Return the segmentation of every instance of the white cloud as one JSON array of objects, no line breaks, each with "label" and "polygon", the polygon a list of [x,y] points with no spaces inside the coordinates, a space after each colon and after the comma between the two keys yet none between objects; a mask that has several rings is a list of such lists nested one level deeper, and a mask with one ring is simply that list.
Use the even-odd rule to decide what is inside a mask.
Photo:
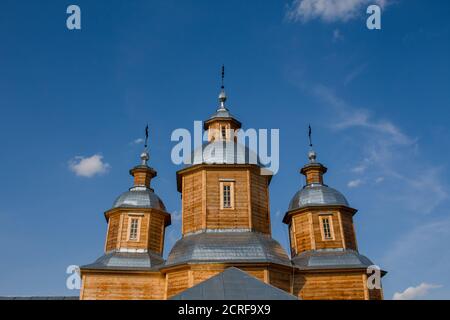
[{"label": "white cloud", "polygon": [[359,187],[362,183],[363,181],[361,179],[357,179],[355,180],[349,181],[347,185],[350,188],[355,188]]},{"label": "white cloud", "polygon": [[368,5],[375,4],[385,7],[387,0],[294,0],[287,13],[287,18],[294,21],[299,21],[306,22],[315,19],[319,19],[326,22],[332,22],[341,21],[345,22],[365,13]]},{"label": "white cloud", "polygon": [[367,168],[367,166],[363,164],[361,164],[357,166],[352,169],[351,171],[355,173],[363,173]]},{"label": "white cloud", "polygon": [[129,143],[132,145],[142,144],[144,143],[144,139],[142,138],[138,138]]},{"label": "white cloud", "polygon": [[103,162],[103,156],[97,154],[94,155],[89,157],[78,156],[69,161],[69,169],[74,172],[78,176],[85,177],[89,178],[94,176],[94,175],[106,173],[110,168],[110,164]]},{"label": "white cloud", "polygon": [[441,285],[437,285],[425,283],[422,283],[418,286],[414,287],[410,287],[405,290],[402,292],[396,292],[393,297],[393,300],[414,300],[418,298],[422,298],[428,295],[430,290],[439,288],[443,287]]}]

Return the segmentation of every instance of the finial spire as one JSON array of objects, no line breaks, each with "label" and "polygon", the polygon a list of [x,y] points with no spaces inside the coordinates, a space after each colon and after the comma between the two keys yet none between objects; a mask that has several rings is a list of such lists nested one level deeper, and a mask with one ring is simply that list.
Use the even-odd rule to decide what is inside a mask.
[{"label": "finial spire", "polygon": [[315,163],[317,155],[313,149],[312,136],[312,130],[311,125],[309,125],[308,136],[309,140],[309,144],[310,150],[308,154],[308,157],[311,163]]},{"label": "finial spire", "polygon": [[147,166],[147,163],[149,159],[148,146],[149,128],[148,124],[147,123],[145,130],[145,141],[144,150],[140,157],[142,161],[142,165]]},{"label": "finial spire", "polygon": [[222,84],[221,89],[224,89],[224,83],[225,69],[224,65],[222,65]]},{"label": "finial spire", "polygon": [[226,110],[225,103],[227,99],[227,97],[225,91],[224,81],[225,73],[225,69],[224,65],[222,65],[222,69],[221,86],[221,91],[219,95],[219,99],[220,105],[218,110]]}]

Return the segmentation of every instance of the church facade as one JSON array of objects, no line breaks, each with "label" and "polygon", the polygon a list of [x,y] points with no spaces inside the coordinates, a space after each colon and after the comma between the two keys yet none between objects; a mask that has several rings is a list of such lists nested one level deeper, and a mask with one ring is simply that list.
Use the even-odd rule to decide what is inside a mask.
[{"label": "church facade", "polygon": [[[367,285],[367,268],[373,264],[369,259],[359,253],[353,220],[357,210],[351,207],[345,197],[338,191],[326,185],[323,177],[328,168],[318,162],[316,153],[310,150],[307,164],[300,170],[306,181],[305,185],[292,199],[283,220],[289,230],[290,246],[290,256],[271,235],[269,188],[272,176],[267,174],[260,163],[248,160],[257,157],[246,147],[238,143],[233,133],[241,128],[241,123],[230,113],[225,104],[227,98],[222,86],[217,112],[204,122],[204,129],[208,131],[208,143],[192,153],[192,164],[177,171],[177,188],[182,197],[182,238],[175,243],[165,261],[163,257],[165,230],[171,223],[171,217],[164,204],[150,184],[158,173],[148,165],[149,157],[146,149],[141,156],[141,163],[130,170],[135,184],[128,191],[119,196],[105,215],[108,226],[104,254],[95,262],[81,267],[82,287],[79,295],[81,300],[102,299],[132,299],[155,300],[175,299],[184,293],[222,274],[228,269],[240,269],[235,275],[239,277],[241,271],[253,278],[245,281],[260,281],[265,287],[283,291],[287,296],[305,300],[342,299],[377,300],[383,299],[382,289],[369,289]],[[205,148],[213,148],[216,152],[204,152]],[[239,280],[225,286],[238,286]]]}]

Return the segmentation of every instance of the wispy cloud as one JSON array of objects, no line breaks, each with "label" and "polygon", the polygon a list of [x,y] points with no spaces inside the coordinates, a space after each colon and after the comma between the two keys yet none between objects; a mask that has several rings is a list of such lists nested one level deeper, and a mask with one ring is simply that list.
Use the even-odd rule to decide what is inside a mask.
[{"label": "wispy cloud", "polygon": [[387,4],[387,0],[294,0],[292,4],[288,8],[287,17],[289,20],[307,22],[311,20],[318,19],[327,22],[337,22],[335,21],[345,22],[365,14],[367,6],[373,4],[377,4],[383,7]]},{"label": "wispy cloud", "polygon": [[393,300],[413,300],[426,297],[429,294],[430,290],[440,288],[443,286],[441,285],[437,285],[425,283],[421,283],[421,284],[415,287],[410,287],[405,290],[402,292],[396,292],[393,297]]},{"label": "wispy cloud", "polygon": [[144,139],[142,138],[138,138],[130,142],[130,145],[135,145],[142,144],[144,143]]},{"label": "wispy cloud", "polygon": [[390,120],[380,119],[364,108],[357,108],[339,97],[329,87],[318,85],[312,88],[312,93],[326,105],[332,108],[336,115],[330,127],[335,130],[341,131],[358,130],[358,141],[364,141],[364,143],[357,143],[361,151],[361,155],[352,166],[350,170],[355,176],[349,183],[348,187],[356,187],[360,185],[359,180],[366,179],[380,183],[379,177],[392,179],[402,186],[399,193],[390,195],[390,199],[401,202],[411,210],[427,213],[431,212],[441,203],[449,197],[447,187],[441,176],[442,167],[436,164],[430,163],[428,159],[420,158],[418,139],[405,134],[400,128]]},{"label": "wispy cloud", "polygon": [[105,174],[109,170],[111,166],[103,161],[103,156],[99,154],[95,154],[94,156],[88,157],[79,156],[75,157],[69,161],[69,169],[75,173],[78,176],[90,178],[96,175]]},{"label": "wispy cloud", "polygon": [[356,180],[352,180],[347,183],[347,186],[350,188],[356,188],[360,186],[363,182],[361,179],[354,179]]},{"label": "wispy cloud", "polygon": [[344,85],[346,86],[348,85],[359,76],[367,69],[368,65],[367,63],[363,64],[358,66],[349,73],[344,79]]}]

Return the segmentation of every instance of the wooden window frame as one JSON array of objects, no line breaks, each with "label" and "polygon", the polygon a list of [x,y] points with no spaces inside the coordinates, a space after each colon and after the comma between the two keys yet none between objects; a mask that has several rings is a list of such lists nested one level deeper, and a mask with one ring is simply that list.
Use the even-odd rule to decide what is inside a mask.
[{"label": "wooden window frame", "polygon": [[221,125],[220,128],[220,137],[222,141],[227,140],[227,126],[225,125]]},{"label": "wooden window frame", "polygon": [[[228,141],[232,138],[230,138],[231,129],[230,125],[226,124],[220,124],[219,127],[219,141]],[[225,136],[222,134],[225,133]]]},{"label": "wooden window frame", "polygon": [[[127,241],[138,242],[140,241],[140,236],[141,222],[142,218],[139,216],[129,216],[128,219]],[[137,220],[137,225],[136,238],[134,239],[131,238],[131,228],[133,220]]]},{"label": "wooden window frame", "polygon": [[[324,241],[334,241],[335,239],[335,235],[333,223],[333,215],[329,214],[330,215],[323,215],[319,216],[320,227],[322,239]],[[324,220],[327,219],[328,221],[329,226],[330,236],[329,238],[325,236],[324,224]]]},{"label": "wooden window frame", "polygon": [[[235,182],[233,181],[221,181],[220,184],[220,209],[223,210],[234,210],[235,208],[235,191],[234,185],[235,187]],[[230,207],[225,207],[224,204],[224,188],[225,186],[229,186],[230,188]]]}]

